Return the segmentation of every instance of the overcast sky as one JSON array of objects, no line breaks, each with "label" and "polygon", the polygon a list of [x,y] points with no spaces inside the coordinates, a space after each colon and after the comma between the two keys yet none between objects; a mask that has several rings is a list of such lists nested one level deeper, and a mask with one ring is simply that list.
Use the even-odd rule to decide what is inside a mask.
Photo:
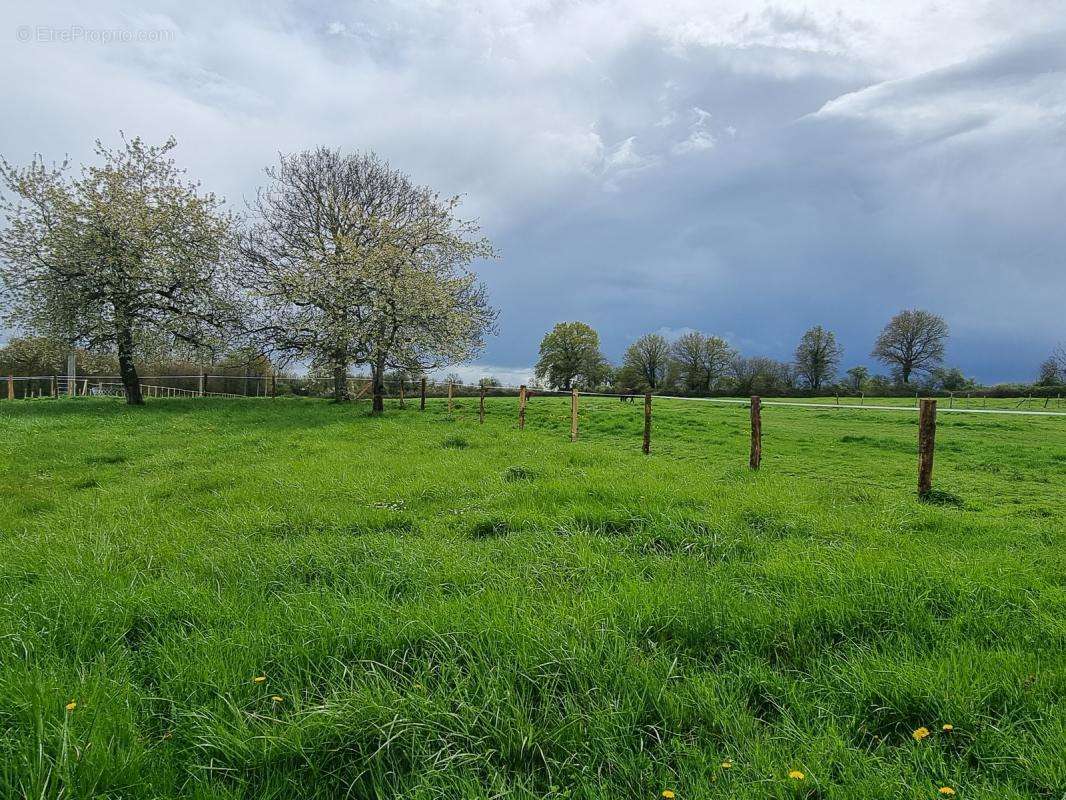
[{"label": "overcast sky", "polygon": [[983,381],[1033,379],[1038,364],[1066,334],[1066,0],[755,3],[736,1],[499,2],[183,3],[5,3],[0,9],[0,154],[13,161],[89,157],[94,137],[114,144],[120,130],[158,141],[175,134],[179,163],[240,210],[277,154],[324,144],[350,150],[371,149],[441,192],[461,194],[503,256],[478,268],[501,312],[500,330],[473,371],[523,378],[544,332],[560,320],[581,319],[599,329],[607,356],[617,360],[628,343],[645,332],[696,329],[725,336],[747,354],[788,358],[805,328],[820,323],[836,331],[845,349],[845,367],[865,362],[880,327],[899,308],[920,306],[943,314],[952,327],[947,359]]}]

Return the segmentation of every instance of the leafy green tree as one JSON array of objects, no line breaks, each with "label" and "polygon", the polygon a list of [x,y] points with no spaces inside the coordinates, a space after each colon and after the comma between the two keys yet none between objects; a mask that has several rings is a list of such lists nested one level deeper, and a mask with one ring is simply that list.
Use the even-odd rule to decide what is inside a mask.
[{"label": "leafy green tree", "polygon": [[848,387],[853,391],[859,392],[863,391],[866,384],[870,379],[870,372],[867,367],[859,365],[846,370],[847,382]]},{"label": "leafy green tree", "polygon": [[623,381],[632,384],[627,388],[638,388],[654,391],[660,389],[669,382],[672,366],[670,345],[664,337],[658,334],[646,334],[631,344],[625,352],[622,369]]},{"label": "leafy green tree", "polygon": [[711,391],[726,373],[736,354],[724,339],[716,336],[705,336],[696,330],[681,335],[672,345],[670,353],[674,369],[686,389],[691,392]]},{"label": "leafy green tree", "polygon": [[958,367],[939,367],[933,369],[930,374],[930,381],[931,387],[937,390],[953,392],[973,389],[976,385],[976,380],[967,377]]},{"label": "leafy green tree", "polygon": [[836,375],[843,349],[837,344],[835,334],[819,325],[806,331],[794,353],[796,371],[798,375],[812,391],[818,392],[824,384],[831,381]]},{"label": "leafy green tree", "polygon": [[877,339],[871,355],[890,367],[898,375],[904,384],[908,384],[911,376],[915,372],[931,370],[943,361],[946,341],[949,331],[946,321],[936,314],[918,309],[901,311],[891,319]]},{"label": "leafy green tree", "polygon": [[83,167],[79,177],[67,176],[68,163],[48,168],[39,156],[23,169],[0,162],[0,178],[17,200],[4,200],[0,205],[9,220],[0,235],[0,280],[11,303],[5,322],[28,331],[92,349],[115,352],[128,404],[143,403],[135,360],[139,344],[150,338],[204,345],[218,337],[221,330],[233,323],[233,309],[224,290],[225,268],[235,222],[213,194],[201,192],[197,183],[188,182],[169,154],[177,144],[173,138],[155,147],[136,137],[114,151],[97,142],[96,153],[102,163]]},{"label": "leafy green tree", "polygon": [[535,368],[536,379],[546,381],[551,388],[569,390],[576,385],[594,387],[600,384],[608,373],[609,365],[600,350],[599,336],[594,329],[583,322],[559,322],[544,338],[540,345],[539,358]]}]

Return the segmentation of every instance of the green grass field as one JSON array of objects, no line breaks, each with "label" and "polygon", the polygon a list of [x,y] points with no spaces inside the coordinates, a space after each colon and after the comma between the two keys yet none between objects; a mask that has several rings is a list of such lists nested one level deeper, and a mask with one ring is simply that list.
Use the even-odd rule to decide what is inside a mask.
[{"label": "green grass field", "polygon": [[517,431],[515,399],[493,398],[485,426],[477,425],[475,400],[463,399],[451,418],[441,400],[372,418],[365,402],[348,408],[310,400],[160,400],[135,410],[110,399],[0,403],[0,798],[657,798],[667,789],[680,798],[939,798],[947,786],[960,798],[1064,798],[1066,790],[1066,418],[940,415],[934,502],[919,502],[915,493],[916,414],[899,412],[765,408],[763,470],[747,470],[747,408],[656,400],[652,456],[640,454],[641,407],[583,399],[581,440],[570,444],[567,399],[534,398],[526,431]]}]

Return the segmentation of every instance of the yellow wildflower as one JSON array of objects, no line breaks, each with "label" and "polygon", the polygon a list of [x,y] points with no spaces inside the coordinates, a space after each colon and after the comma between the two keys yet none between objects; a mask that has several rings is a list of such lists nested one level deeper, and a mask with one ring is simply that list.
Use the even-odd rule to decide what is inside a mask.
[{"label": "yellow wildflower", "polygon": [[74,710],[77,706],[77,701],[72,700],[65,705],[65,709],[69,712]]},{"label": "yellow wildflower", "polygon": [[675,797],[675,792],[669,789],[667,789],[662,791],[662,797],[666,800],[673,800]]},{"label": "yellow wildflower", "polygon": [[929,736],[930,732],[927,728],[923,726],[918,728],[912,732],[912,736],[916,741],[920,741]]},{"label": "yellow wildflower", "polygon": [[265,683],[267,679],[265,675],[261,675],[253,678],[252,681],[255,684],[260,684]]},{"label": "yellow wildflower", "polygon": [[952,724],[944,724],[942,727],[942,731],[947,732],[952,732],[954,729]]},{"label": "yellow wildflower", "polygon": [[278,695],[274,695],[270,698],[273,702],[278,703],[283,702],[284,698],[282,696]]},{"label": "yellow wildflower", "polygon": [[788,777],[794,780],[801,781],[805,779],[805,775],[802,771],[793,769],[788,773]]},{"label": "yellow wildflower", "polygon": [[956,794],[955,790],[951,787],[947,786],[943,786],[938,789],[939,794],[943,796],[948,797],[955,796]]},{"label": "yellow wildflower", "polygon": [[721,769],[730,769],[733,765],[733,763],[729,758],[721,763]]}]

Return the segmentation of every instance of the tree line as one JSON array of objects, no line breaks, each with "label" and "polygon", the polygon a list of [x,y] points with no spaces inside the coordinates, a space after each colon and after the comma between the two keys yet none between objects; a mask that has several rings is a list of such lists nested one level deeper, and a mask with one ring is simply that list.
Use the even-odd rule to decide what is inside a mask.
[{"label": "tree line", "polygon": [[349,400],[346,376],[353,365],[369,368],[374,386],[374,411],[381,411],[386,370],[421,373],[476,356],[498,318],[470,263],[496,255],[475,221],[461,217],[459,197],[443,197],[371,153],[346,154],[324,147],[281,156],[243,215],[227,210],[222,200],[185,177],[172,158],[173,138],[158,146],[126,138],[117,150],[96,143],[97,161],[71,176],[68,162],[48,166],[40,156],[22,168],[0,159],[0,177],[8,192],[0,204],[7,221],[0,233],[0,285],[7,301],[4,322],[42,340],[114,358],[129,404],[142,404],[138,369],[164,350],[170,360],[204,363],[269,358],[280,365],[299,361],[332,376],[334,400]]},{"label": "tree line", "polygon": [[[950,331],[943,318],[922,309],[900,311],[885,326],[872,348],[871,356],[886,366],[888,374],[873,374],[862,364],[840,372],[844,352],[834,332],[819,325],[806,330],[797,344],[791,362],[760,356],[743,356],[722,337],[691,330],[671,341],[657,332],[643,335],[626,348],[621,364],[613,366],[602,353],[598,333],[584,322],[565,322],[557,324],[542,340],[535,370],[536,380],[554,389],[569,390],[573,388],[622,392],[650,392],[696,395],[727,394],[786,394],[791,392],[888,394],[914,390],[959,392],[976,389],[978,384],[956,367],[944,366],[945,345]],[[1060,348],[1041,368],[1040,385],[1056,385],[1066,380],[1066,350]]]},{"label": "tree line", "polygon": [[[284,156],[264,170],[264,182],[241,215],[186,176],[173,160],[174,138],[157,145],[123,137],[121,148],[96,144],[97,161],[72,174],[69,162],[47,165],[39,155],[22,168],[0,158],[1,210],[7,219],[0,231],[0,320],[26,333],[0,350],[0,360],[12,364],[52,363],[49,372],[62,371],[63,354],[74,350],[82,361],[114,363],[130,404],[142,403],[139,370],[174,365],[244,365],[249,375],[297,363],[331,382],[334,401],[349,400],[347,375],[352,368],[370,371],[375,411],[382,411],[386,376],[416,376],[476,357],[499,316],[470,265],[497,254],[475,221],[461,217],[459,197],[443,197],[371,153],[346,154],[324,146]],[[614,368],[601,353],[597,333],[582,322],[560,323],[542,340],[536,375],[549,386],[738,394],[841,390],[883,392],[915,385],[958,392],[974,385],[960,370],[943,365],[948,326],[940,316],[918,309],[899,312],[884,328],[871,352],[890,372],[873,376],[861,365],[840,374],[842,351],[834,333],[819,325],[804,333],[790,362],[740,354],[721,337],[692,331],[671,342],[659,334],[644,335],[627,348],[622,364]],[[1040,383],[1052,386],[1066,379],[1066,352],[1061,348],[1040,367]]]}]

